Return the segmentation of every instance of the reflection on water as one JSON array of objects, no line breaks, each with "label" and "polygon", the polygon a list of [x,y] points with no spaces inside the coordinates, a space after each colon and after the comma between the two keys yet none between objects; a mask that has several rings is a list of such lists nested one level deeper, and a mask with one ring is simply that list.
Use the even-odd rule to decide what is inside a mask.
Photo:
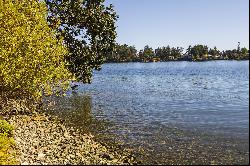
[{"label": "reflection on water", "polygon": [[[50,108],[49,106],[50,113],[54,114],[63,119],[70,125],[76,127],[86,133],[91,132],[95,132],[104,130],[104,129],[108,127],[104,127],[108,124],[108,121],[101,120],[97,120],[94,116],[92,112],[92,100],[91,96],[85,95],[81,95],[77,93],[73,92],[72,94],[66,97],[59,97],[55,96],[48,98],[47,97],[47,102],[51,102],[51,100],[53,104]],[[47,103],[48,106],[51,103]]]}]

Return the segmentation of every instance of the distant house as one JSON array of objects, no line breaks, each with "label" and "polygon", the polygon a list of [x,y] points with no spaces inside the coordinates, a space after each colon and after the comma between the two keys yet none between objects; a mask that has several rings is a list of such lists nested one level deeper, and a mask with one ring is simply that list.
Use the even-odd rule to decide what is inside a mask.
[{"label": "distant house", "polygon": [[207,55],[207,59],[213,59],[213,55],[209,54]]},{"label": "distant house", "polygon": [[160,58],[152,58],[152,62],[159,62],[160,60]]},{"label": "distant house", "polygon": [[221,59],[221,57],[222,56],[218,55],[213,56],[216,58],[214,59]]}]

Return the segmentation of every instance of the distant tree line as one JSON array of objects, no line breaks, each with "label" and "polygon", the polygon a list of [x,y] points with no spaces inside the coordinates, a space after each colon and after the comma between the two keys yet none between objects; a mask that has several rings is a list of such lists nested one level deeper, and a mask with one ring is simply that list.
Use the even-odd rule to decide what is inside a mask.
[{"label": "distant tree line", "polygon": [[151,47],[147,45],[141,50],[138,52],[134,46],[130,46],[126,44],[121,45],[119,44],[116,45],[116,52],[108,53],[106,57],[106,62],[157,62],[162,61],[160,62],[171,61],[196,61],[219,60],[249,60],[249,51],[246,47],[240,48],[240,43],[239,42],[237,49],[220,51],[215,47],[210,49],[208,46],[199,44],[194,46],[190,46],[185,50],[181,47],[170,47],[169,45],[165,47],[159,47],[155,50]]}]

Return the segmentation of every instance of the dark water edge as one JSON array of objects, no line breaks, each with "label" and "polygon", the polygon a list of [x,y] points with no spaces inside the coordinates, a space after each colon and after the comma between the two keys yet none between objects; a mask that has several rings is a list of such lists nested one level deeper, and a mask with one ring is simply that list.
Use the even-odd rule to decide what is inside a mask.
[{"label": "dark water edge", "polygon": [[[238,164],[249,165],[249,139],[231,137],[204,132],[184,129],[175,125],[165,126],[167,125],[156,124],[157,129],[147,126],[137,132],[144,133],[144,134],[133,135],[131,139],[131,135],[117,134],[118,129],[116,124],[110,120],[99,119],[93,114],[92,105],[92,100],[90,96],[83,95],[75,93],[69,97],[55,97],[48,100],[49,102],[53,101],[54,105],[49,107],[50,113],[56,115],[65,120],[68,125],[75,127],[86,133],[90,133],[94,134],[96,140],[119,151],[125,150],[131,152],[138,161],[142,161],[142,164],[166,164],[183,165],[181,164],[190,165],[188,164],[197,165],[215,164],[232,165]],[[149,133],[148,131],[153,131]]]}]

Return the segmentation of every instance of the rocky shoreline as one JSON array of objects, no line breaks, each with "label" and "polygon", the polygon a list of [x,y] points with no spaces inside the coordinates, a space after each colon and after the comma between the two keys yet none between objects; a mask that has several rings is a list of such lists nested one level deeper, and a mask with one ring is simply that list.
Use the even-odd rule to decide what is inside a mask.
[{"label": "rocky shoreline", "polygon": [[134,156],[127,152],[118,152],[107,147],[98,142],[94,141],[93,136],[94,135],[81,133],[80,131],[72,127],[69,127],[63,123],[63,121],[56,117],[45,113],[33,113],[30,115],[13,115],[8,117],[7,121],[15,127],[14,134],[14,138],[16,143],[17,153],[17,158],[18,162],[22,165],[55,165],[53,164],[62,165],[68,164],[95,165],[125,165],[138,164],[135,160]]}]

